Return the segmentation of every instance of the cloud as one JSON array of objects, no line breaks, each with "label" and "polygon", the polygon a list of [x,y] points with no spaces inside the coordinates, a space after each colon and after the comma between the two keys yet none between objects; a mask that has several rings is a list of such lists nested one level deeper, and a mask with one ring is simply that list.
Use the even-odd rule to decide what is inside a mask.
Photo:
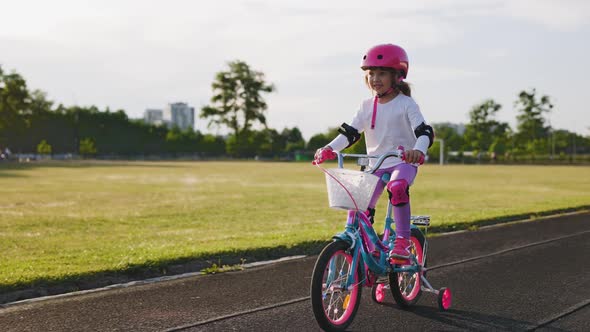
[{"label": "cloud", "polygon": [[476,78],[485,74],[483,72],[470,70],[463,68],[447,67],[423,65],[417,65],[413,67],[413,71],[412,75],[414,81],[426,82],[449,81],[465,79]]},{"label": "cloud", "polygon": [[510,56],[510,52],[508,49],[498,48],[499,49],[495,49],[487,50],[484,54],[485,57],[494,59],[501,58],[506,58]]},{"label": "cloud", "polygon": [[565,31],[578,29],[582,27],[587,26],[590,18],[590,2],[583,0],[515,0],[511,1],[506,1],[503,5],[502,14],[512,17],[541,24],[547,27]]}]

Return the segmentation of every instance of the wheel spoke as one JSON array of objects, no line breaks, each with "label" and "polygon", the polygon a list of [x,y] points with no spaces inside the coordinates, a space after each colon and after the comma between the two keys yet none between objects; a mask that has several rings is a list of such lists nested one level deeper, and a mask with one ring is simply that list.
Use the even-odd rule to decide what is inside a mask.
[{"label": "wheel spoke", "polygon": [[343,330],[351,323],[359,304],[361,290],[356,283],[358,276],[358,272],[352,270],[352,257],[349,251],[349,244],[342,241],[336,241],[325,247],[319,257],[312,277],[311,296],[312,308],[317,321],[322,329],[327,330],[335,329]]},{"label": "wheel spoke", "polygon": [[332,258],[326,268],[325,273],[326,281],[323,285],[323,297],[325,305],[324,310],[327,316],[332,320],[337,321],[345,312],[344,303],[346,298],[350,292],[346,287],[348,280],[349,274],[351,270],[351,266],[344,255],[335,255]]}]

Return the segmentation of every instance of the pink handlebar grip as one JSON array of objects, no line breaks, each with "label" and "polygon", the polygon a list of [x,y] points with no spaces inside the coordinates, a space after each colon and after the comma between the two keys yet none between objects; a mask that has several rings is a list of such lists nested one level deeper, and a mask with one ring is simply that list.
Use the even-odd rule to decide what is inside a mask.
[{"label": "pink handlebar grip", "polygon": [[335,159],[337,155],[336,154],[333,150],[327,149],[322,149],[316,153],[314,160],[312,161],[312,165],[317,165],[322,163],[326,160],[330,160]]},{"label": "pink handlebar grip", "polygon": [[425,160],[425,156],[423,155],[422,154],[418,162],[419,166],[420,165],[424,164]]},{"label": "pink handlebar grip", "polygon": [[[405,148],[402,146],[397,146],[398,152],[401,152],[401,157],[402,161],[406,161],[406,159]],[[419,159],[417,163],[417,164],[421,165],[424,164],[425,160],[425,156],[422,154]]]}]

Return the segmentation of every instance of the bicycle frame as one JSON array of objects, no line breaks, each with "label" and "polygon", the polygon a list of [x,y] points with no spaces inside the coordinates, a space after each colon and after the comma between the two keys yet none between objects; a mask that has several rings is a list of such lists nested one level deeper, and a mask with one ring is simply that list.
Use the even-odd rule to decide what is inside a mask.
[{"label": "bicycle frame", "polygon": [[[344,232],[334,235],[332,239],[343,240],[350,243],[353,254],[353,259],[349,273],[350,275],[346,287],[352,286],[353,282],[353,274],[361,263],[365,265],[362,271],[361,279],[365,286],[370,287],[373,285],[374,281],[368,278],[368,271],[373,272],[377,276],[384,276],[392,272],[405,272],[416,273],[422,271],[423,267],[419,264],[416,257],[412,254],[410,257],[414,264],[402,267],[391,267],[388,261],[389,250],[393,249],[393,240],[395,237],[395,232],[390,228],[393,221],[390,215],[391,206],[388,206],[388,217],[386,218],[383,237],[381,240],[377,235],[368,218],[363,212],[349,211],[348,215],[347,224]],[[378,259],[372,253],[379,252]],[[411,225],[412,228],[418,228],[414,225]]]},{"label": "bicycle frame", "polygon": [[[444,287],[435,290],[426,279],[426,258],[428,246],[425,234],[418,226],[428,227],[430,223],[430,216],[410,216],[411,237],[410,265],[390,264],[389,252],[393,249],[396,234],[392,227],[394,221],[392,217],[394,206],[388,202],[382,238],[377,234],[367,212],[360,209],[366,209],[367,201],[363,200],[360,207],[353,196],[340,181],[326,170],[318,166],[325,173],[328,184],[333,180],[343,187],[354,205],[354,210],[348,210],[347,219],[344,231],[333,236],[334,242],[326,246],[318,258],[312,275],[311,296],[313,312],[320,326],[327,330],[345,330],[351,322],[358,308],[360,287],[370,287],[373,301],[383,303],[384,295],[383,291],[388,285],[395,301],[404,309],[416,304],[422,291],[436,295],[439,308],[442,312],[451,308],[452,296],[450,289]],[[339,168],[343,168],[343,157],[366,158],[359,164],[365,173],[374,174],[386,158],[403,156],[403,148],[401,147],[396,151],[379,156],[337,153]],[[380,180],[386,183],[390,181],[390,174],[383,174]],[[332,207],[340,208],[344,206],[351,208],[351,204],[345,205],[334,204],[330,201]],[[375,163],[368,163],[367,158],[379,158]],[[370,184],[375,185],[375,179],[370,179]],[[369,164],[373,164],[369,170],[364,170]]]},{"label": "bicycle frame", "polygon": [[[354,272],[358,269],[360,264],[365,264],[361,270],[361,283],[368,287],[372,286],[375,280],[369,277],[370,272],[374,273],[376,277],[388,275],[391,271],[415,273],[422,271],[423,267],[419,263],[415,255],[411,255],[410,258],[414,264],[402,267],[392,267],[388,261],[389,250],[393,249],[393,239],[395,239],[395,232],[391,227],[394,221],[392,217],[393,205],[389,203],[387,209],[382,239],[380,239],[366,214],[361,211],[349,210],[346,225],[344,232],[334,235],[333,239],[338,240],[342,240],[350,243],[350,247],[353,252],[352,256],[353,258],[346,286],[348,288],[354,284]],[[339,168],[343,168],[343,157],[370,158],[377,158],[372,156],[352,154],[342,154],[338,153],[338,160]],[[381,164],[387,158],[393,156],[397,157],[399,154],[395,152],[380,156],[374,167],[369,173],[373,173]],[[380,180],[388,183],[390,177],[387,173]],[[373,254],[378,253],[378,260]],[[411,228],[419,228],[412,224]]]}]

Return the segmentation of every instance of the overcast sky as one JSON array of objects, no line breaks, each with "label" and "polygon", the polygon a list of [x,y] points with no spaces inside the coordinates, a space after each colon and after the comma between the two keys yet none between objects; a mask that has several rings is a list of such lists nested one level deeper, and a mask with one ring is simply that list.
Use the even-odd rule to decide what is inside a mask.
[{"label": "overcast sky", "polygon": [[[229,61],[243,60],[256,70],[262,71],[278,90],[266,96],[268,125],[280,131],[285,127],[298,126],[306,138],[351,120],[362,100],[371,96],[363,82],[359,64],[365,50],[378,43],[394,43],[405,47],[410,57],[409,81],[413,86],[413,94],[428,122],[468,122],[468,113],[472,106],[490,97],[503,105],[498,118],[515,126],[514,102],[520,90],[536,88],[539,94],[548,94],[556,107],[548,117],[554,127],[590,136],[590,121],[587,92],[590,72],[590,0],[531,0],[323,1],[237,0],[215,1],[124,1],[0,0],[0,63],[6,71],[15,70],[26,78],[29,88],[47,91],[48,98],[58,103],[125,110],[131,118],[140,118],[146,108],[162,108],[169,102],[184,101],[199,109],[208,103],[212,94],[211,85],[216,72],[225,70]],[[196,129],[207,131],[206,120],[197,119]]]}]

